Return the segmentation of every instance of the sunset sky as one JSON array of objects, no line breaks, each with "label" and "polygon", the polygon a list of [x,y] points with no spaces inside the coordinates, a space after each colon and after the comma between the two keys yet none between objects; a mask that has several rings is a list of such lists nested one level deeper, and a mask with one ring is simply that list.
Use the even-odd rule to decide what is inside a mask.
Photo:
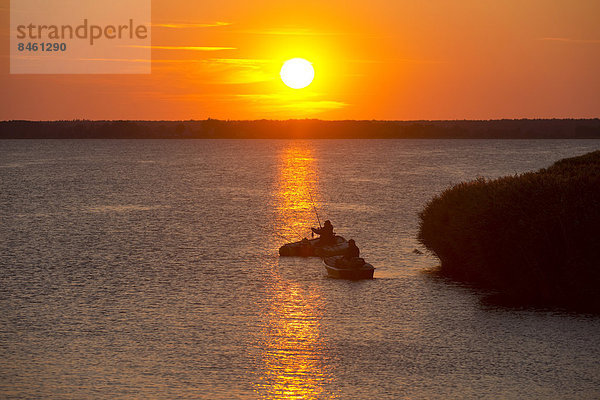
[{"label": "sunset sky", "polygon": [[[1,94],[0,119],[54,120],[59,119],[262,119],[310,118],[333,119],[383,119],[387,120],[600,117],[600,0],[502,0],[409,1],[395,0],[308,0],[304,1],[246,0],[199,1],[183,0],[153,0],[152,5],[152,74],[145,75],[9,75],[9,1],[1,0],[0,13],[3,30],[0,76]],[[296,57],[304,58],[313,64],[315,73],[314,83],[303,89],[291,89],[283,84],[278,73],[284,61]]]}]

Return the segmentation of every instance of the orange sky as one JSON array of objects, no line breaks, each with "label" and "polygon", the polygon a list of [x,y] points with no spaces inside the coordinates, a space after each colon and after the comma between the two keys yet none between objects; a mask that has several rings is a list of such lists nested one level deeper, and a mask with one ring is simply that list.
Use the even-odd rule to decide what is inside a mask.
[{"label": "orange sky", "polygon": [[[152,1],[153,30],[152,75],[9,75],[9,2],[2,0],[0,10],[2,28],[0,79],[1,90],[0,119],[206,119],[278,119],[291,118],[411,120],[420,119],[478,119],[507,118],[600,117],[600,1],[590,0],[460,0],[396,1],[388,0],[268,1],[228,0],[217,1],[157,0]],[[313,62],[316,80],[305,89],[296,90],[286,87],[278,76],[283,60],[300,56]]]}]

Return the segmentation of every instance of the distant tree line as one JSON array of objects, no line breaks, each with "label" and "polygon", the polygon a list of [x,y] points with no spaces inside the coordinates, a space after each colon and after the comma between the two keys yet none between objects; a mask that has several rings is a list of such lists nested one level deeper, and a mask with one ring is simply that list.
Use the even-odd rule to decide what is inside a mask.
[{"label": "distant tree line", "polygon": [[228,121],[211,119],[205,120],[171,121],[100,121],[80,120],[58,121],[24,121],[16,120],[0,122],[0,139],[175,139],[190,138],[199,139],[222,138],[245,139],[339,139],[343,138],[366,139],[390,139],[395,138],[418,139],[549,139],[600,138],[600,119],[548,119],[488,120],[416,121],[326,121],[313,119],[287,120]]}]

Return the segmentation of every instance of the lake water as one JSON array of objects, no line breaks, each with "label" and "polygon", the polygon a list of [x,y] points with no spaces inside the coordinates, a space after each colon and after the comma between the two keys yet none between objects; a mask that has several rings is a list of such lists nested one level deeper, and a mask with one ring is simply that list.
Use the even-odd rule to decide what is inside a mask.
[{"label": "lake water", "polygon": [[[0,397],[7,399],[265,399],[600,398],[600,317],[549,310],[520,310],[491,307],[482,302],[482,294],[423,272],[437,264],[433,255],[415,255],[418,213],[432,196],[460,180],[513,174],[548,166],[558,159],[600,149],[600,141],[404,140],[292,141],[150,141],[0,141]],[[317,224],[310,196],[315,200],[321,221],[331,219],[339,235],[356,240],[363,256],[376,267],[375,280],[354,282],[329,279],[320,259],[278,258],[277,249],[288,240],[297,240]]]}]

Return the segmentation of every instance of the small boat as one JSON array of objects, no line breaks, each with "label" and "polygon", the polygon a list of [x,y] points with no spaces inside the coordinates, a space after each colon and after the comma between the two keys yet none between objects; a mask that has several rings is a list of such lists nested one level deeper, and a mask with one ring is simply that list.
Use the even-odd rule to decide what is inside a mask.
[{"label": "small boat", "polygon": [[345,254],[349,247],[349,243],[344,238],[340,236],[336,236],[336,244],[327,246],[316,246],[314,250],[314,254],[319,257],[323,258],[336,256],[340,256]]},{"label": "small boat", "polygon": [[375,268],[370,264],[365,262],[364,259],[358,257],[350,260],[345,259],[343,256],[336,256],[324,258],[324,261],[329,277],[340,279],[349,279],[353,280],[366,279],[372,279]]},{"label": "small boat", "polygon": [[308,240],[308,239],[301,241],[285,244],[279,248],[279,252],[280,256],[295,257],[313,257],[317,256],[322,257],[326,257],[339,255],[343,255],[348,247],[348,243],[342,236],[335,236],[336,243],[334,245],[326,246],[321,246],[319,238]]}]

